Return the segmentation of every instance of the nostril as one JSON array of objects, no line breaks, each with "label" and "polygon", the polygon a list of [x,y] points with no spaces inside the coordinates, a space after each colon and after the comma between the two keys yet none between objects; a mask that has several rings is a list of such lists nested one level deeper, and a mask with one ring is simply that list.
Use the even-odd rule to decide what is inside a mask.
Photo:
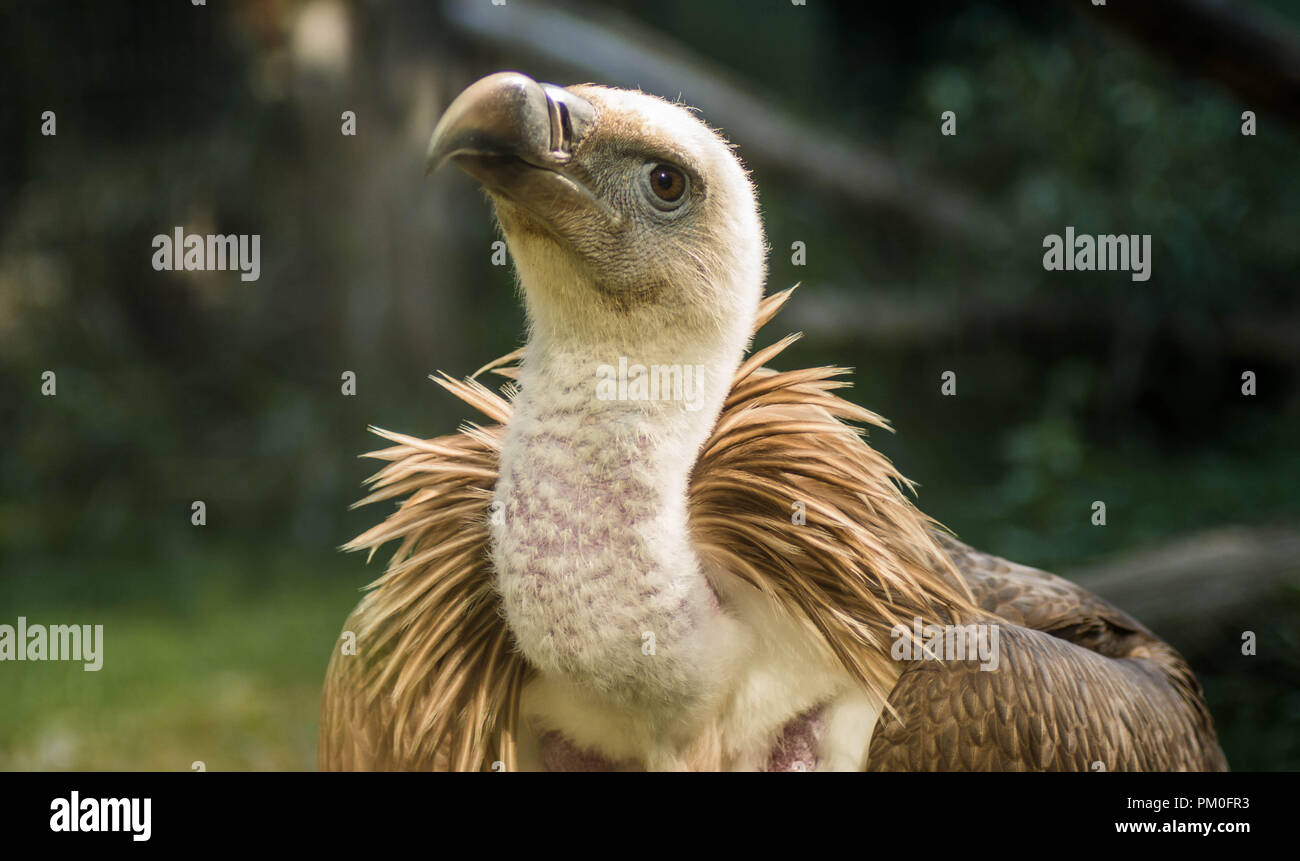
[{"label": "nostril", "polygon": [[572,125],[568,107],[564,102],[558,103],[558,110],[561,128],[561,148],[567,153],[571,153],[573,133]]},{"label": "nostril", "polygon": [[562,101],[548,97],[547,102],[550,124],[550,150],[552,155],[560,160],[567,160],[572,157],[574,144],[574,131],[568,105]]},{"label": "nostril", "polygon": [[553,84],[543,84],[550,126],[550,155],[562,163],[572,158],[576,149],[594,122],[595,108],[583,98]]},{"label": "nostril", "polygon": [[547,100],[550,134],[550,151],[552,155],[565,155],[565,137],[563,111],[563,105],[548,95]]}]

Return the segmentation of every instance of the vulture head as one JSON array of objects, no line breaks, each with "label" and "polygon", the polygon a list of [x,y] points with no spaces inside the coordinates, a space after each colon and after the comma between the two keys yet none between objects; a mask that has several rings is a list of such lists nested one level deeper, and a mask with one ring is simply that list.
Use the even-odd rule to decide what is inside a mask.
[{"label": "vulture head", "polygon": [[428,169],[450,162],[481,182],[492,201],[517,269],[534,336],[561,349],[572,346],[695,356],[706,346],[737,357],[750,335],[763,284],[765,247],[753,186],[730,145],[689,110],[648,94],[589,85],[560,88],[511,71],[479,79],[453,102],[434,131],[428,150]]}]

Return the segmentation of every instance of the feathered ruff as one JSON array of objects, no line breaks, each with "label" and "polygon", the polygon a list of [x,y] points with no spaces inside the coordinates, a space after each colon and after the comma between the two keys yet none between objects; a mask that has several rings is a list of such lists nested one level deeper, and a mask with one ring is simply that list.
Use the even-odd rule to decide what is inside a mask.
[{"label": "feathered ruff", "polygon": [[[780,372],[763,367],[798,338],[791,336],[753,354],[741,365],[712,436],[701,451],[690,485],[690,516],[695,545],[710,575],[737,577],[805,621],[851,674],[882,703],[887,699],[897,668],[889,665],[890,633],[896,624],[911,632],[915,617],[926,623],[953,624],[982,615],[935,536],[935,526],[905,495],[912,485],[847,422],[888,429],[886,420],[835,395],[846,369],[826,367]],[[327,674],[320,729],[319,766],[329,770],[515,770],[518,699],[531,670],[514,647],[498,605],[489,561],[487,520],[505,425],[511,417],[512,382],[501,398],[475,379],[488,370],[514,380],[522,349],[491,363],[462,383],[443,375],[434,380],[496,424],[468,424],[457,434],[426,440],[372,428],[395,445],[366,455],[389,463],[368,481],[372,491],[359,505],[405,497],[394,514],[344,547],[373,551],[390,540],[400,542],[385,574],[373,583],[344,627],[355,635],[356,655],[336,649]],[[756,329],[772,319],[794,288],[763,299]]]}]

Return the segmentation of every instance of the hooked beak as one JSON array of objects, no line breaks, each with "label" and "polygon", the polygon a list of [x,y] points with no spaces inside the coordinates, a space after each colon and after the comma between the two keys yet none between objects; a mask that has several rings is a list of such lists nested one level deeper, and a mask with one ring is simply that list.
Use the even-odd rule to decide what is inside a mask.
[{"label": "hooked beak", "polygon": [[483,184],[488,191],[518,205],[545,220],[552,221],[559,210],[577,205],[597,209],[616,224],[620,220],[616,213],[568,170],[578,147],[595,122],[596,110],[589,102],[556,85],[539,83],[518,72],[499,72],[476,81],[453,101],[435,127],[427,152],[426,175],[450,161]]}]

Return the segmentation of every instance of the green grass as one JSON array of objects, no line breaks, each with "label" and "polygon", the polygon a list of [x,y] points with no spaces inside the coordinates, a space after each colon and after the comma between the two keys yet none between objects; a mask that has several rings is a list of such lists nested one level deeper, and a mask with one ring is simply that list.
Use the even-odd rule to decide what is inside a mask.
[{"label": "green grass", "polygon": [[[298,578],[263,589],[234,589],[219,580],[185,610],[156,608],[144,612],[127,606],[96,610],[70,602],[43,601],[24,611],[31,623],[104,624],[103,668],[87,673],[80,663],[7,663],[0,666],[0,770],[190,770],[194,761],[203,761],[209,771],[314,769],[320,685],[331,646],[358,594],[336,577],[314,584]],[[352,559],[359,578],[364,575],[358,559]]]}]

